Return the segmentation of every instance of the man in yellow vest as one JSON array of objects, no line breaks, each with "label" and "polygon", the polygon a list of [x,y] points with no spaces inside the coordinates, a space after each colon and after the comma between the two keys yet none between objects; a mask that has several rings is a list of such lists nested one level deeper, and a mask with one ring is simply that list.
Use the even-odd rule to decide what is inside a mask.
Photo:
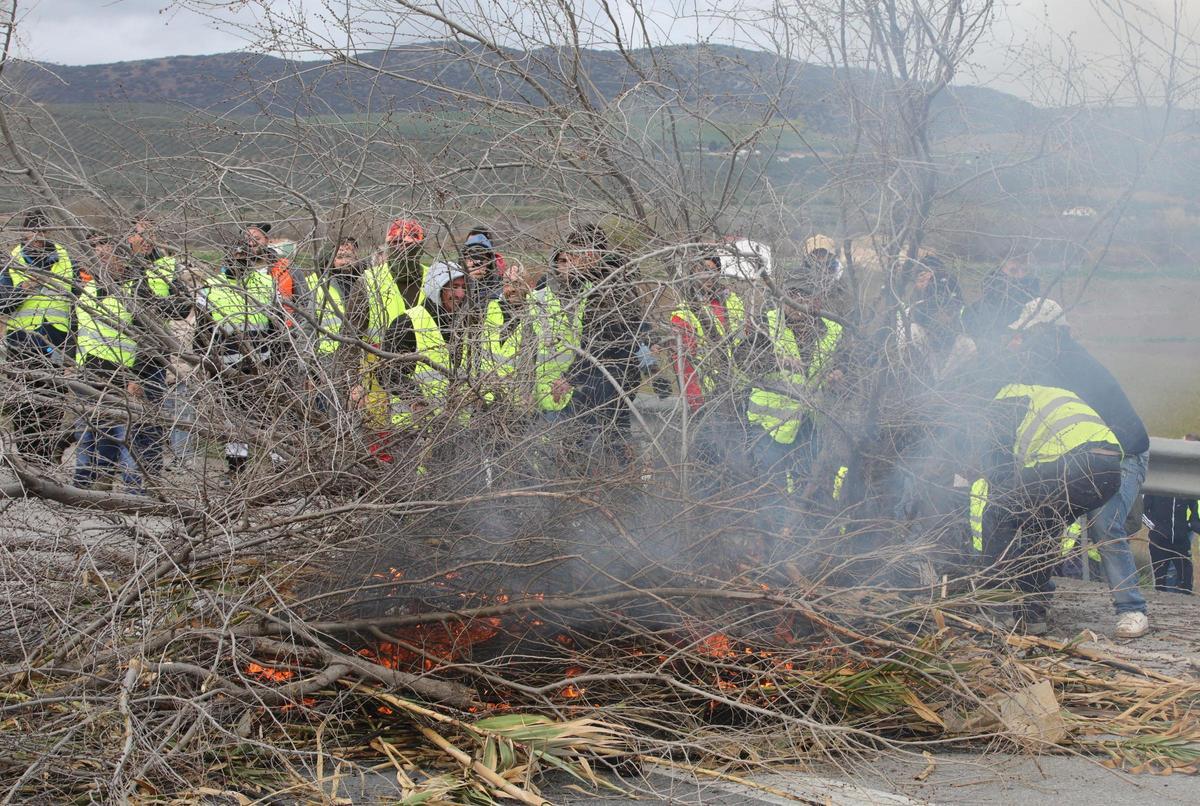
[{"label": "man in yellow vest", "polygon": [[397,293],[405,305],[425,303],[423,287],[431,266],[423,261],[426,232],[420,222],[411,218],[397,218],[390,223],[386,236],[383,260],[369,269],[364,279],[372,299],[372,331],[376,321],[390,315],[394,321],[397,308],[394,297]]},{"label": "man in yellow vest", "polygon": [[154,360],[154,351],[139,344],[140,331],[135,321],[134,310],[140,299],[151,295],[139,291],[141,277],[112,239],[99,233],[91,233],[89,243],[95,259],[88,262],[88,280],[84,283],[76,305],[75,360],[81,379],[100,394],[95,401],[88,400],[80,422],[74,479],[76,486],[92,488],[99,475],[119,468],[127,492],[140,495],[143,490],[143,470],[155,471],[153,447],[143,435],[150,426],[133,421],[127,412],[126,400],[131,399],[144,406],[148,401],[148,388],[155,383],[161,362]]},{"label": "man in yellow vest", "polygon": [[812,310],[813,290],[805,283],[796,283],[787,290],[792,306],[782,300],[753,322],[745,344],[740,352],[742,366],[750,377],[746,416],[752,435],[752,451],[757,465],[767,472],[787,479],[787,489],[793,489],[798,476],[806,475],[817,450],[815,420],[817,402],[826,385],[841,381],[842,371],[837,366],[836,355],[843,343],[843,325]]},{"label": "man in yellow vest", "polygon": [[566,345],[578,342],[570,318],[564,314],[558,297],[546,282],[546,274],[531,271],[519,261],[510,261],[505,266],[501,296],[488,302],[484,319],[484,342],[489,362],[490,382],[498,388],[500,401],[514,409],[518,415],[540,417],[553,422],[569,402],[569,396],[561,395],[556,398],[552,391],[553,385],[567,373],[576,355]]},{"label": "man in yellow vest", "polygon": [[[364,323],[361,333],[363,340],[377,347],[381,345],[389,328],[410,306],[424,303],[423,283],[428,273],[428,266],[422,263],[425,229],[419,222],[410,218],[397,218],[391,222],[386,234],[384,250],[363,270],[352,295],[349,307],[354,311],[360,308],[365,309]],[[378,359],[370,355],[364,355],[361,379],[351,390],[351,404],[362,409],[368,426],[378,429],[387,425],[388,396],[372,371]]]},{"label": "man in yellow vest", "polygon": [[54,402],[62,395],[53,379],[62,373],[64,361],[63,349],[70,330],[77,286],[71,260],[65,247],[50,239],[50,220],[39,210],[25,215],[23,241],[11,250],[0,278],[0,311],[7,315],[6,343],[8,367],[22,374],[17,380],[24,393],[9,409],[17,451],[26,457],[56,463],[69,438],[63,422],[62,409]]},{"label": "man in yellow vest", "polygon": [[[445,436],[444,427],[462,421],[455,417],[443,418],[448,403],[455,363],[441,328],[430,308],[451,314],[464,308],[466,300],[466,275],[456,263],[438,262],[430,266],[424,290],[430,305],[411,304],[395,319],[384,334],[382,348],[387,352],[403,356],[420,356],[419,360],[381,362],[376,369],[379,384],[388,401],[389,426],[394,434],[404,437],[422,434],[432,435],[439,439]],[[390,435],[385,435],[373,449],[380,460],[391,461],[390,453],[396,451]]]},{"label": "man in yellow vest", "polygon": [[1067,389],[1021,382],[1026,340],[1037,327],[1054,326],[1030,315],[1000,336],[1009,354],[1000,367],[1002,383],[982,418],[989,443],[982,465],[988,491],[981,524],[984,551],[1004,580],[1010,581],[1026,596],[1013,615],[1029,633],[1040,634],[1047,630],[1047,607],[1054,588],[1049,577],[1059,558],[1061,536],[1067,525],[1110,500],[1121,486],[1122,446],[1112,429],[1079,395]]},{"label": "man in yellow vest", "polygon": [[731,384],[732,358],[734,350],[741,342],[746,322],[746,308],[741,296],[722,284],[721,263],[722,255],[715,251],[704,255],[692,263],[682,296],[682,303],[670,315],[671,334],[676,342],[675,368],[680,379],[681,389],[692,412],[698,412],[706,399],[721,391],[728,393]]},{"label": "man in yellow vest", "polygon": [[[220,273],[206,282],[198,291],[195,304],[196,312],[195,349],[222,370],[216,378],[232,411],[240,412],[250,423],[261,406],[261,388],[250,379],[268,371],[272,356],[272,334],[283,329],[275,283],[267,273],[256,270],[256,256],[243,247],[236,247],[229,255]],[[248,443],[234,432],[225,446],[225,455],[231,479],[237,477],[247,465],[250,456]]]},{"label": "man in yellow vest", "polygon": [[[132,273],[129,281],[135,284],[138,296],[161,319],[180,321],[187,318],[192,308],[192,299],[177,275],[181,265],[176,256],[159,243],[154,222],[145,215],[132,219],[126,241],[131,254],[129,269]],[[143,384],[147,400],[166,409],[174,419],[184,416],[186,390],[179,385],[172,396],[167,394],[167,356],[156,354],[149,358],[154,370]],[[139,446],[141,463],[160,469],[165,441],[162,426],[148,424],[139,428],[135,438]],[[185,430],[171,429],[171,442],[177,457],[183,460],[191,436]]]},{"label": "man in yellow vest", "polygon": [[607,234],[597,223],[580,226],[568,234],[556,267],[564,312],[577,324],[577,354],[564,375],[550,386],[556,399],[567,395],[571,400],[564,412],[578,432],[578,465],[592,473],[605,466],[629,467],[637,454],[631,436],[632,412],[629,404],[641,381],[641,370],[652,363],[649,347],[642,341],[646,327],[644,301],[635,280],[635,274],[625,257],[610,247]]}]

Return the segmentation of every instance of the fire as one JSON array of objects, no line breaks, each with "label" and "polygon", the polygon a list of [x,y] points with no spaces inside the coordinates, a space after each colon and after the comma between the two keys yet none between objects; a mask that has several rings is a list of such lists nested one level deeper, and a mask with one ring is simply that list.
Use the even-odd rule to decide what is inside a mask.
[{"label": "fire", "polygon": [[[576,698],[581,697],[586,690],[573,684],[568,684],[561,692],[562,696],[566,698]],[[566,669],[564,673],[566,677],[575,677],[583,673],[584,669],[578,666],[571,666]]]},{"label": "fire", "polygon": [[372,578],[390,581],[402,581],[405,577],[405,573],[403,570],[393,567],[389,567],[386,572],[378,572],[371,574]]},{"label": "fire", "polygon": [[739,653],[735,650],[729,637],[722,633],[712,633],[697,641],[697,651],[714,658],[727,658],[736,657]]},{"label": "fire", "polygon": [[449,663],[468,658],[473,646],[496,636],[501,631],[502,621],[497,616],[463,622],[450,622],[443,624],[418,625],[398,631],[397,636],[406,645],[385,641],[372,648],[359,650],[359,654],[390,668],[396,669],[417,666],[429,671],[438,667],[439,663]]},{"label": "fire", "polygon": [[282,683],[290,680],[295,677],[295,671],[286,669],[279,669],[263,665],[252,661],[247,665],[245,670],[247,674],[257,677],[265,681],[276,683]]}]

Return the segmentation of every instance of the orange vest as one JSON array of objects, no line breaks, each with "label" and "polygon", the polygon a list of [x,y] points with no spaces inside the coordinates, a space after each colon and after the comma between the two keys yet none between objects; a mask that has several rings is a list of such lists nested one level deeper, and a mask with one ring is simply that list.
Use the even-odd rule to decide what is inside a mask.
[{"label": "orange vest", "polygon": [[286,327],[293,327],[295,323],[291,316],[295,309],[291,302],[294,298],[294,278],[290,268],[290,262],[289,258],[284,257],[277,260],[269,269],[269,273],[274,282],[275,288],[284,310],[288,315],[285,320]]}]

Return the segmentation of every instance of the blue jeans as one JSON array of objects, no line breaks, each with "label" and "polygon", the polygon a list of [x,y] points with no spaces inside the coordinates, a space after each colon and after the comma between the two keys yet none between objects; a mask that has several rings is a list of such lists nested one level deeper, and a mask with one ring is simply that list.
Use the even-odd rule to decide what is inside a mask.
[{"label": "blue jeans", "polygon": [[[168,440],[172,459],[178,461],[185,461],[189,459],[194,449],[194,438],[191,431],[185,426],[195,422],[195,412],[191,403],[190,390],[185,382],[181,381],[163,395],[163,410],[170,414],[171,424]],[[186,427],[174,427],[180,423]]]},{"label": "blue jeans", "polygon": [[94,484],[99,471],[119,467],[127,493],[143,495],[142,479],[130,446],[128,428],[123,425],[89,425],[81,426],[78,440],[76,464],[74,475],[75,485],[87,489]]},{"label": "blue jeans", "polygon": [[1138,586],[1138,574],[1134,558],[1125,534],[1124,523],[1145,479],[1149,458],[1149,451],[1141,454],[1126,456],[1121,463],[1121,481],[1119,491],[1101,507],[1091,513],[1092,537],[1100,553],[1103,569],[1112,594],[1116,613],[1121,614],[1129,612],[1147,612],[1146,602]]}]

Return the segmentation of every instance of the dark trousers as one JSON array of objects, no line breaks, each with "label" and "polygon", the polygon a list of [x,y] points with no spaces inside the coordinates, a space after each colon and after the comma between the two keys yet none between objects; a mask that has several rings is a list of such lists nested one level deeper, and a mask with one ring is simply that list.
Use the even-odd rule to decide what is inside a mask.
[{"label": "dark trousers", "polygon": [[124,484],[130,494],[142,494],[143,487],[134,448],[129,429],[125,425],[109,424],[86,424],[79,431],[74,483],[78,486],[86,489],[92,487],[100,474],[114,471],[119,468]]},{"label": "dark trousers", "polygon": [[1101,506],[1118,491],[1121,479],[1120,456],[1091,452],[1085,447],[1072,451],[1055,461],[1020,469],[1012,480],[994,479],[982,519],[984,548],[1001,580],[1012,582],[1019,591],[1028,594],[1027,605],[1036,613],[1043,614],[1053,588],[1049,578],[1059,558],[1061,534],[1067,525],[1084,514]]},{"label": "dark trousers", "polygon": [[1190,533],[1187,529],[1176,530],[1174,538],[1156,529],[1151,531],[1149,545],[1156,590],[1189,594],[1193,592],[1193,563],[1191,558]]},{"label": "dark trousers", "polygon": [[[157,422],[136,424],[132,429],[132,446],[139,464],[147,473],[158,474],[163,471],[163,456],[166,446],[167,434],[164,428]],[[161,420],[166,391],[166,366],[155,366],[141,381],[146,396],[145,401],[146,407],[154,411],[154,420]]]},{"label": "dark trousers", "polygon": [[[73,434],[65,422],[63,408],[51,402],[62,398],[64,391],[54,379],[36,379],[18,375],[17,380],[27,394],[21,394],[8,406],[13,428],[15,448],[23,457],[56,464]],[[14,331],[7,335],[8,362],[19,372],[61,375],[62,367],[56,352],[65,339],[65,333],[49,327],[43,332]]]}]

